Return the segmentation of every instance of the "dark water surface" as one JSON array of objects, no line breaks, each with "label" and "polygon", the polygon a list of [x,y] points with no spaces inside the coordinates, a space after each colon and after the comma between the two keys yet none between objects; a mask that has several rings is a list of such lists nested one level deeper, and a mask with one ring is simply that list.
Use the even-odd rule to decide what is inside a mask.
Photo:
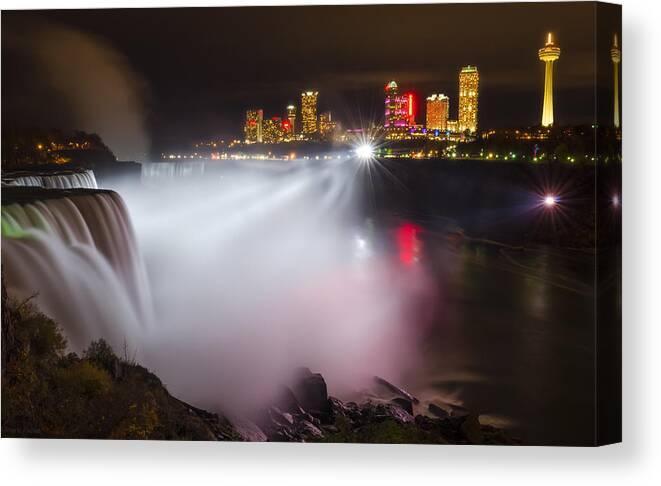
[{"label": "dark water surface", "polygon": [[389,231],[403,265],[423,265],[437,286],[437,296],[432,321],[421,341],[421,359],[418,369],[404,380],[408,386],[425,404],[438,399],[460,404],[481,414],[483,422],[507,427],[528,444],[552,444],[575,445],[591,443],[594,437],[594,319],[591,280],[594,274],[594,256],[584,252],[539,247],[524,249],[509,247],[492,242],[476,241],[426,227],[424,222],[401,221]]}]

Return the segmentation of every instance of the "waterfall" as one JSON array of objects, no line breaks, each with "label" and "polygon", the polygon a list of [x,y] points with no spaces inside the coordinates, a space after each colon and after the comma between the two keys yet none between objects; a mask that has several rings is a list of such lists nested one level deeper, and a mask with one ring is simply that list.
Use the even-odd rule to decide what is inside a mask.
[{"label": "waterfall", "polygon": [[59,172],[34,174],[26,172],[7,173],[3,174],[2,185],[6,187],[9,186],[23,186],[62,189],[71,189],[78,188],[97,189],[98,187],[93,170],[73,171],[68,170]]},{"label": "waterfall", "polygon": [[102,337],[109,341],[115,349],[138,344],[142,330],[152,322],[151,298],[144,263],[136,245],[134,233],[124,202],[118,194],[112,191],[70,190],[40,190],[39,199],[30,198],[31,188],[5,188],[5,196],[9,191],[11,203],[2,205],[2,258],[8,289],[11,295],[19,299],[25,299],[35,294],[38,307],[62,326],[72,349],[79,350],[87,346],[91,340]]},{"label": "waterfall", "polygon": [[24,300],[36,293],[36,305],[61,325],[72,350],[79,351],[102,336],[119,352],[125,345],[140,352],[136,358],[168,384],[172,393],[205,407],[227,407],[240,412],[265,403],[302,363],[323,372],[335,390],[355,390],[373,375],[395,377],[415,360],[412,344],[420,331],[409,324],[413,312],[431,292],[423,269],[414,263],[403,268],[356,212],[356,173],[361,166],[351,163],[290,163],[266,164],[256,161],[217,164],[150,164],[143,168],[142,185],[117,183],[120,195],[110,190],[3,187],[2,224],[2,260],[9,294]]}]

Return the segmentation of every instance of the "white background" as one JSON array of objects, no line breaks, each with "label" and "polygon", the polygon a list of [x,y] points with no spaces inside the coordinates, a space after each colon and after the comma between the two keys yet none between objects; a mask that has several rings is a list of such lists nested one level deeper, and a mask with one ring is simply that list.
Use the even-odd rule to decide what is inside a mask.
[{"label": "white background", "polygon": [[[661,131],[658,120],[661,110],[659,101],[661,28],[658,1],[623,0],[623,70],[624,178],[623,201],[624,223],[624,390],[624,444],[598,448],[409,446],[192,443],[0,439],[0,471],[6,484],[129,484],[173,484],[184,485],[206,481],[228,484],[352,484],[356,483],[407,484],[533,484],[537,485],[582,484],[661,484],[660,369],[661,324],[659,275],[661,208]],[[162,6],[183,6],[182,0],[96,1],[8,1],[0,0],[3,9]],[[197,1],[189,5],[235,5],[241,2]],[[311,3],[291,1],[287,2],[249,2],[254,5]],[[327,1],[323,3],[352,3]]]}]

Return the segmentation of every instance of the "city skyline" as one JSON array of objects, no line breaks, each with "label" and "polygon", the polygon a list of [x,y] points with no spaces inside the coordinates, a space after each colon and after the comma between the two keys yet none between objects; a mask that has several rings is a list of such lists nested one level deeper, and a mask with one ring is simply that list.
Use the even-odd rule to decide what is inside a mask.
[{"label": "city skyline", "polygon": [[[298,103],[297,95],[308,90],[320,92],[318,112],[332,111],[333,120],[345,126],[358,126],[362,121],[378,118],[383,109],[383,83],[394,78],[417,94],[416,106],[420,123],[428,94],[445,93],[450,96],[451,113],[457,108],[456,89],[457,72],[463,65],[478,65],[480,72],[480,126],[498,128],[537,125],[541,117],[540,80],[544,71],[536,52],[546,32],[553,31],[564,47],[560,68],[554,78],[555,118],[563,125],[589,123],[594,111],[592,55],[596,44],[606,46],[603,61],[609,62],[614,33],[621,39],[618,23],[601,26],[599,38],[591,28],[574,29],[573,25],[591,26],[594,4],[582,2],[545,4],[493,4],[477,10],[457,4],[281,7],[250,8],[7,12],[3,16],[3,59],[6,74],[3,86],[3,120],[18,123],[81,128],[100,133],[112,142],[126,125],[104,91],[81,107],[66,104],[76,93],[61,92],[52,80],[58,69],[74,70],[82,90],[89,93],[90,77],[106,68],[118,69],[135,100],[136,117],[153,151],[218,136],[243,137],[241,121],[249,107],[260,106],[265,113],[285,117],[284,106]],[[110,66],[100,65],[104,56],[86,58],[86,51],[66,49],[66,39],[72,35],[108,55]],[[245,24],[274,34],[254,37],[248,50],[240,31]],[[396,24],[408,34],[406,43],[386,34],[382,26]],[[597,81],[599,91],[612,90],[612,70]],[[517,36],[501,35],[506,30],[517,31]],[[78,58],[85,69],[79,71],[74,60]],[[317,35],[322,24],[327,36]],[[101,108],[90,114],[94,103]],[[402,25],[396,22],[406,12]]]},{"label": "city skyline", "polygon": [[[444,94],[431,94],[425,98],[425,108],[421,123],[417,123],[415,115],[420,115],[416,101],[419,94],[412,91],[403,91],[394,79],[384,85],[385,108],[382,120],[374,119],[357,127],[349,127],[350,132],[370,130],[381,125],[385,131],[385,139],[406,139],[413,135],[437,139],[441,138],[454,141],[469,141],[478,135],[480,76],[477,66],[466,65],[459,70],[457,97],[457,119],[450,119],[450,97]],[[262,140],[255,135],[262,132],[261,120],[258,130],[254,130],[256,110],[247,110],[244,131],[246,143],[264,142],[268,143],[319,140],[341,126],[331,120],[331,111],[326,111],[318,116],[318,91],[303,91],[301,95],[301,112],[303,116],[302,134],[295,135],[296,106],[288,104],[285,119],[276,116],[266,121],[272,125],[271,135]],[[540,128],[549,128],[555,125],[554,114],[554,63],[560,59],[561,50],[554,41],[553,32],[547,32],[544,47],[538,50],[538,57],[544,64],[541,118]],[[616,129],[620,129],[619,84],[619,67],[621,56],[617,34],[614,34],[613,43],[609,51],[613,67],[612,89],[613,93],[612,122]],[[339,133],[338,141],[346,139],[346,134]]]}]

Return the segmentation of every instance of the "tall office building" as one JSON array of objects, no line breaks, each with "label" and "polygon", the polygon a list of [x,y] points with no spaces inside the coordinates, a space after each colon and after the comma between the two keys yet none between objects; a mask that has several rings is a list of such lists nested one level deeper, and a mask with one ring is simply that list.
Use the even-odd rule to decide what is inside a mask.
[{"label": "tall office building", "polygon": [[416,122],[415,117],[415,98],[413,93],[410,92],[405,94],[407,100],[407,104],[408,126],[411,127],[415,126]]},{"label": "tall office building", "polygon": [[246,119],[244,128],[245,140],[248,143],[261,143],[263,140],[263,110],[259,109],[252,109],[246,111]]},{"label": "tall office building", "polygon": [[614,37],[614,42],[613,46],[610,51],[613,64],[614,72],[614,126],[619,129],[620,126],[619,97],[619,65],[621,61],[621,51],[618,45],[618,39],[616,34]]},{"label": "tall office building", "polygon": [[335,123],[332,120],[331,111],[323,112],[319,117],[319,131],[322,136],[326,135],[333,131],[335,127]]},{"label": "tall office building", "polygon": [[309,136],[317,132],[318,125],[317,122],[317,104],[318,92],[307,91],[302,93],[301,98],[302,133],[307,136]]},{"label": "tall office building", "polygon": [[291,134],[293,137],[296,133],[296,106],[294,105],[290,105],[286,107],[287,113],[287,118],[289,121]]},{"label": "tall office building", "polygon": [[539,59],[545,63],[545,77],[543,102],[542,119],[541,124],[545,127],[552,126],[554,122],[553,109],[553,68],[554,62],[558,60],[560,56],[560,48],[553,43],[552,33],[548,32],[546,45],[538,51]]},{"label": "tall office building", "polygon": [[405,129],[409,124],[413,114],[412,109],[409,109],[409,97],[406,95],[400,95],[398,87],[395,81],[390,81],[385,87],[385,116],[384,127],[387,129]]},{"label": "tall office building", "polygon": [[461,69],[459,76],[459,98],[458,119],[459,131],[462,132],[468,131],[473,134],[477,131],[478,113],[479,71],[475,66],[466,66]]},{"label": "tall office building", "polygon": [[439,130],[443,131],[447,130],[447,124],[449,113],[449,98],[443,94],[433,94],[426,98],[426,128],[429,130]]},{"label": "tall office building", "polygon": [[263,143],[280,143],[284,141],[286,134],[286,129],[282,119],[279,117],[273,117],[269,119],[263,120]]}]

